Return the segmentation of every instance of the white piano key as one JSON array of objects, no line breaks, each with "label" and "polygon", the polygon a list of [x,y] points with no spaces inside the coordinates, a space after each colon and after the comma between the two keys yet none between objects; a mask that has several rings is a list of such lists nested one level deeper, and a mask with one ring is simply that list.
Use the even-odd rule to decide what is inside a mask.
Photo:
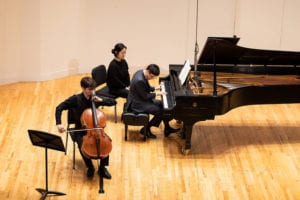
[{"label": "white piano key", "polygon": [[[167,96],[166,95],[162,95],[163,105],[164,109],[166,109],[170,106],[168,106]],[[165,92],[165,87],[164,82],[161,82],[161,91],[164,92]]]}]

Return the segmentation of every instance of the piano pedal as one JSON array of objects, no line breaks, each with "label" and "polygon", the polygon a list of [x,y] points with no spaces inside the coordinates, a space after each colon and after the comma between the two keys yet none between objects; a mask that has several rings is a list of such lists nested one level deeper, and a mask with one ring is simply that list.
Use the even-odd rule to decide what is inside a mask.
[{"label": "piano pedal", "polygon": [[176,125],[181,125],[182,123],[182,121],[180,120],[176,120]]}]

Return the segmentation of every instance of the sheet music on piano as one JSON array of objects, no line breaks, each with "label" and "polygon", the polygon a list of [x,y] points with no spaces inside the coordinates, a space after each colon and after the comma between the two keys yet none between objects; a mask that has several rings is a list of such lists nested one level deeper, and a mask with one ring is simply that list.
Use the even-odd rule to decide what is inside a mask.
[{"label": "sheet music on piano", "polygon": [[191,67],[189,59],[188,58],[185,62],[183,67],[180,72],[178,77],[181,85],[182,87],[183,85],[187,79],[188,76],[191,69]]}]

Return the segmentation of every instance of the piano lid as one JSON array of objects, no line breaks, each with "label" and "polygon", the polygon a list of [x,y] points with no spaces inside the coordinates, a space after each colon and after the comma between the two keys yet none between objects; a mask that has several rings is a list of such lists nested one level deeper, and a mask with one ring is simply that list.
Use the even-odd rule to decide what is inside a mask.
[{"label": "piano lid", "polygon": [[198,61],[198,65],[205,64],[214,64],[213,56],[215,52],[216,64],[222,64],[245,65],[265,65],[263,66],[272,65],[291,65],[295,66],[300,64],[300,52],[287,51],[267,50],[254,49],[237,46],[237,42],[238,42],[240,38],[234,37],[208,37],[204,47]]}]

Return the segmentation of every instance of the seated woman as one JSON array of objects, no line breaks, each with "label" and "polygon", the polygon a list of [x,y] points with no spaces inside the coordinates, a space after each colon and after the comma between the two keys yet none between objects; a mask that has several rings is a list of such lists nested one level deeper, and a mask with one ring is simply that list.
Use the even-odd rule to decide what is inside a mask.
[{"label": "seated woman", "polygon": [[119,97],[127,98],[129,90],[130,80],[129,72],[128,69],[128,65],[125,59],[126,52],[127,48],[123,43],[117,43],[112,50],[112,52],[114,55],[114,59],[110,62],[107,73],[107,84],[110,93]]}]

